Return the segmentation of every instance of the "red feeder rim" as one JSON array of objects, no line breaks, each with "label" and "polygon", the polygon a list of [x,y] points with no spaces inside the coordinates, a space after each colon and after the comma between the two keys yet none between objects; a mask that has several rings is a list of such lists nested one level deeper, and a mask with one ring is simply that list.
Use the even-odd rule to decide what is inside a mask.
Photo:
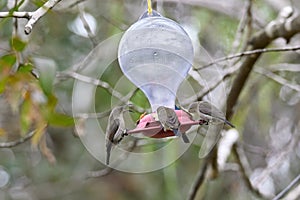
[{"label": "red feeder rim", "polygon": [[[160,123],[153,118],[152,113],[151,113],[147,115],[146,115],[142,118],[134,129],[127,131],[127,134],[132,134],[141,133],[146,136],[148,137],[155,138],[162,138],[171,137],[175,136],[173,132],[169,130],[165,131],[163,129]],[[202,120],[196,121],[192,120],[189,114],[188,114],[182,110],[175,110],[177,116],[181,124],[179,129],[182,134],[185,134],[186,131],[190,129],[191,126],[196,125],[201,125],[206,123],[207,122]]]}]

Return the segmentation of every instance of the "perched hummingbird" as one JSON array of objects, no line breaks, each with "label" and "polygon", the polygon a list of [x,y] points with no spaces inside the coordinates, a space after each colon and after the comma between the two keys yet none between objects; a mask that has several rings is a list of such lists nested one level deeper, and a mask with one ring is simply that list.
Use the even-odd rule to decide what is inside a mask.
[{"label": "perched hummingbird", "polygon": [[207,121],[208,124],[210,122],[215,123],[221,123],[219,122],[225,123],[230,126],[234,128],[235,126],[228,121],[225,117],[224,113],[214,106],[208,102],[204,101],[197,101],[199,102],[194,102],[190,104],[188,108],[188,112],[191,116],[193,120],[202,120]]},{"label": "perched hummingbird", "polygon": [[180,124],[180,123],[176,114],[174,110],[170,108],[162,106],[158,107],[156,112],[158,121],[160,122],[164,129],[164,131],[170,130],[174,132],[175,135],[179,137],[181,136],[183,140],[185,143],[189,143],[190,142],[188,138],[185,134],[181,134],[179,130]]},{"label": "perched hummingbird", "polygon": [[105,140],[106,146],[106,164],[109,165],[110,154],[111,152],[112,147],[120,142],[127,133],[126,134],[127,131],[125,126],[125,122],[123,114],[127,111],[132,111],[129,109],[131,105],[123,105],[125,106],[120,106],[113,108],[109,116],[108,123],[106,130],[106,136]]}]

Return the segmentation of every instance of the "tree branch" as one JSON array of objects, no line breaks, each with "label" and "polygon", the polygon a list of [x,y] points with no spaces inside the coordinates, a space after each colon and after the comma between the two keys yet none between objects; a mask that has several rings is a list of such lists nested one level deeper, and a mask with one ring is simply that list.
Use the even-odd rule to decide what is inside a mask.
[{"label": "tree branch", "polygon": [[50,0],[45,3],[45,4],[35,11],[33,12],[31,17],[25,26],[25,28],[24,30],[26,34],[29,34],[32,30],[33,27],[40,18],[42,17],[51,9],[58,3],[62,0]]},{"label": "tree branch", "polygon": [[201,70],[202,70],[215,64],[229,60],[236,58],[247,56],[252,56],[250,55],[265,53],[278,52],[291,51],[295,51],[300,50],[300,46],[296,46],[292,47],[288,47],[272,48],[257,49],[248,51],[246,51],[239,53],[231,55],[214,60],[214,61],[202,66],[203,67],[197,68],[194,69],[198,71]]},{"label": "tree branch", "polygon": [[25,35],[26,34],[30,34],[33,28],[33,27],[40,18],[42,17],[51,9],[58,3],[62,0],[48,0],[46,3],[35,11],[33,12],[20,12],[16,11],[11,13],[12,12],[0,12],[0,18],[14,17],[15,18],[24,18],[28,19],[28,21],[24,28]]},{"label": "tree branch", "polygon": [[204,183],[207,178],[210,179],[216,178],[219,172],[217,164],[217,147],[219,146],[215,145],[205,158],[203,162],[204,162],[202,166],[199,170],[196,176],[196,178],[190,190],[189,194],[187,198],[189,200],[195,200],[196,198],[197,193],[201,187]]},{"label": "tree branch", "polygon": [[[101,87],[106,90],[113,96],[117,98],[123,103],[127,103],[134,104],[128,100],[135,94],[138,89],[138,88],[129,93],[125,96],[124,96],[119,92],[113,89],[113,87],[109,85],[109,83],[102,81],[101,80],[86,76],[76,72],[72,71],[66,71],[64,72],[60,72],[56,74],[56,77],[59,78],[63,78],[70,77],[83,82],[93,84],[93,85]],[[145,112],[145,109],[139,106],[135,105],[133,105],[133,109],[141,113]]]},{"label": "tree branch", "polygon": [[113,165],[112,167],[108,166],[105,168],[100,170],[94,171],[89,171],[86,176],[87,179],[92,178],[96,178],[108,175],[116,169],[113,168],[117,166],[128,157],[130,152],[131,152],[135,149],[137,145],[138,139],[134,139],[132,143],[126,151],[122,154],[120,156],[114,163],[111,164]]},{"label": "tree branch", "polygon": [[216,81],[209,86],[204,88],[204,89],[199,91],[199,92],[192,96],[188,98],[187,98],[183,101],[181,103],[182,106],[186,106],[192,102],[197,101],[199,101],[210,92],[222,83],[223,83],[224,80],[228,78],[235,73],[238,69],[238,67],[234,66],[231,67],[224,70],[226,71],[224,72],[222,77],[221,77]]},{"label": "tree branch", "polygon": [[240,165],[240,170],[242,174],[242,178],[243,177],[247,187],[252,191],[259,197],[263,197],[265,198],[263,194],[259,192],[259,190],[253,186],[251,182],[249,177],[252,172],[249,165],[247,158],[242,148],[241,148],[239,143],[236,143],[233,147],[233,153],[235,157],[237,160],[239,167]]},{"label": "tree branch", "polygon": [[92,43],[93,47],[95,48],[97,46],[98,42],[97,42],[95,34],[93,33],[90,26],[88,22],[85,18],[83,8],[79,7],[79,14],[81,15],[79,15],[85,30],[86,30],[88,37]]},{"label": "tree branch", "polygon": [[[247,51],[243,52],[217,59],[212,62],[205,65],[199,68],[194,69],[195,71],[199,71],[208,67],[214,64],[232,59],[240,57],[249,56],[257,54],[274,52],[278,52],[293,51],[300,50],[300,46],[296,46],[292,47],[288,47],[274,48],[260,49],[256,49],[251,51]],[[227,72],[224,73],[223,77],[210,86],[208,87],[204,90],[199,92],[193,96],[187,99],[182,102],[182,105],[186,105],[196,100],[201,100],[202,97],[206,95],[220,84],[227,78],[229,77],[237,71],[239,67],[230,67],[232,68],[228,68]],[[262,74],[276,81],[277,82],[282,84],[287,82],[283,79],[275,74],[274,73],[274,77],[272,72],[267,72],[269,73],[264,73]],[[291,88],[296,90],[297,91],[299,90],[298,86],[292,85],[291,84]],[[257,73],[261,73],[263,72],[258,70]]]},{"label": "tree branch", "polygon": [[280,84],[288,87],[298,92],[300,92],[300,86],[296,84],[293,84],[287,81],[287,80],[276,74],[263,68],[256,68],[254,71],[263,75],[275,81]]},{"label": "tree branch", "polygon": [[[241,49],[243,52],[245,47],[245,43],[241,41],[243,41],[248,40],[252,31],[252,8],[252,0],[247,0],[245,3],[245,7],[243,13],[245,14],[243,14],[236,32],[235,38],[232,44],[231,53],[238,52],[238,49]],[[243,43],[244,45],[242,45]]]},{"label": "tree branch", "polygon": [[78,5],[79,4],[84,2],[87,0],[78,0],[74,2],[67,7],[71,8]]},{"label": "tree branch", "polygon": [[15,11],[13,12],[0,12],[0,18],[6,18],[10,17],[19,18],[25,18],[29,20],[32,16],[32,12],[21,12]]},{"label": "tree branch", "polygon": [[274,200],[278,200],[280,199],[291,190],[292,186],[293,188],[298,182],[299,184],[300,178],[300,173],[289,185],[278,194],[272,199]]},{"label": "tree branch", "polygon": [[204,163],[201,167],[196,176],[196,178],[192,186],[189,194],[187,199],[190,200],[194,200],[196,197],[197,192],[199,189],[203,184],[205,180],[205,179],[209,164],[209,160],[206,159],[204,162]]},{"label": "tree branch", "polygon": [[[286,14],[290,7],[286,7],[280,12],[279,16],[276,20],[272,21],[262,30],[258,32],[250,39],[248,47],[249,51],[253,51],[259,49],[263,49],[267,46],[274,40],[281,37],[289,41],[291,37],[300,32],[300,15],[295,12],[291,14]],[[262,53],[263,52],[259,52],[253,55],[246,58],[240,66],[240,70],[237,76],[233,82],[233,84],[227,100],[227,111],[226,115],[229,120],[233,113],[233,109],[238,99],[241,92],[245,85],[247,79],[254,65]]]},{"label": "tree branch", "polygon": [[33,132],[28,133],[26,136],[19,139],[15,141],[9,142],[4,142],[0,143],[0,148],[9,148],[14,147],[25,142],[31,138],[32,138],[35,133],[35,131],[31,131]]}]

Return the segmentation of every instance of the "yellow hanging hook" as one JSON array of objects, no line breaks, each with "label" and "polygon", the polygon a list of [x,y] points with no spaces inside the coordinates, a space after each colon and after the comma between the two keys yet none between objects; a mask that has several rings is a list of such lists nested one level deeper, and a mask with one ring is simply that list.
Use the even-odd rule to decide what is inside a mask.
[{"label": "yellow hanging hook", "polygon": [[152,8],[152,4],[151,0],[147,0],[148,8],[148,15],[152,15],[152,10],[153,12]]}]

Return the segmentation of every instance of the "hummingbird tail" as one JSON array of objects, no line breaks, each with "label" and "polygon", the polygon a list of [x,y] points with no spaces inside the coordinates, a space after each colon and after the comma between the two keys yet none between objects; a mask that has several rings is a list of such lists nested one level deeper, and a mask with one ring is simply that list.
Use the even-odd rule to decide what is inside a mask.
[{"label": "hummingbird tail", "polygon": [[232,127],[233,128],[235,128],[235,126],[230,122],[226,119],[224,118],[217,117],[218,119],[222,121],[226,124]]},{"label": "hummingbird tail", "polygon": [[113,144],[109,144],[107,147],[106,152],[106,165],[109,165],[110,161],[109,163],[110,159],[110,156],[112,145]]},{"label": "hummingbird tail", "polygon": [[178,129],[173,129],[173,132],[175,136],[181,137],[182,135]]},{"label": "hummingbird tail", "polygon": [[190,142],[186,134],[184,134],[186,133],[182,134],[182,138],[185,144],[186,143],[190,143]]},{"label": "hummingbird tail", "polygon": [[110,152],[107,152],[106,157],[106,165],[109,165],[110,157]]},{"label": "hummingbird tail", "polygon": [[232,123],[225,119],[224,121],[225,123],[233,128],[235,128],[235,127]]}]

